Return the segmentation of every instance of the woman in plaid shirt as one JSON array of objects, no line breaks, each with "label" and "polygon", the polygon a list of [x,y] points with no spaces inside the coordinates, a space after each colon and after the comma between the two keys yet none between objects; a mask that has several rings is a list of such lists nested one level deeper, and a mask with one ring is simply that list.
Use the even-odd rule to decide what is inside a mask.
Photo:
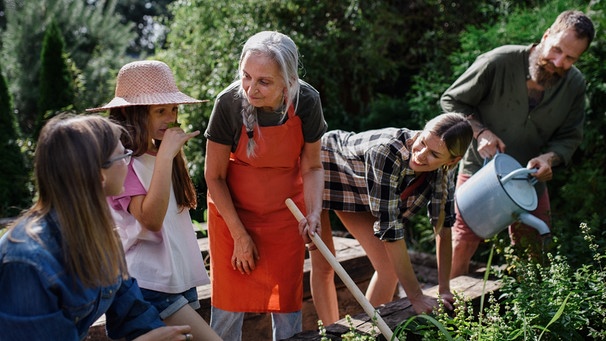
[{"label": "woman in plaid shirt", "polygon": [[[405,227],[411,218],[421,207],[426,207],[436,236],[439,279],[439,294],[447,308],[452,309],[453,296],[449,284],[452,245],[450,228],[455,220],[454,206],[455,168],[472,139],[472,128],[464,116],[454,113],[446,113],[438,116],[427,123],[423,131],[416,131],[403,128],[387,128],[357,133],[336,130],[327,132],[322,139],[322,161],[325,172],[325,187],[323,196],[322,239],[334,252],[328,210],[333,210],[347,229],[361,244],[373,265],[375,271],[365,295],[374,307],[392,301],[399,280],[417,313],[430,312],[437,304],[436,298],[424,295],[415,275],[407,250],[405,239]],[[319,318],[327,325],[339,319],[333,269],[322,256],[312,251],[312,293]]]}]

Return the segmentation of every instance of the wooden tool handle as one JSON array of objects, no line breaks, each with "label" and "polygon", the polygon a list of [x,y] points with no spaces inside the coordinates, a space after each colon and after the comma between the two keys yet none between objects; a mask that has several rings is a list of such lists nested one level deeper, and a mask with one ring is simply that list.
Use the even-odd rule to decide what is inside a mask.
[{"label": "wooden tool handle", "polygon": [[[396,340],[398,339],[393,337],[393,333],[389,327],[363,294],[358,287],[322,240],[318,234],[310,234],[310,238],[324,257],[329,263],[364,310],[371,319],[376,317],[377,327],[387,340]],[[305,217],[290,197],[289,198],[284,201],[296,219],[300,221]]]}]

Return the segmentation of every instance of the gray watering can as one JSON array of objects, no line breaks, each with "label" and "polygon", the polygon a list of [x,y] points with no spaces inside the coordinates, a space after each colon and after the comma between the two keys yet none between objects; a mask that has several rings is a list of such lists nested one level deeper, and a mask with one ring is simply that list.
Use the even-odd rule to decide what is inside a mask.
[{"label": "gray watering can", "polygon": [[543,221],[529,213],[538,207],[538,199],[534,186],[536,178],[529,176],[538,170],[524,168],[511,156],[498,152],[493,159],[487,163],[455,191],[455,201],[462,218],[474,233],[480,237],[486,239],[490,238],[506,228],[514,222],[519,221],[536,229],[541,236],[550,236],[550,229]]}]

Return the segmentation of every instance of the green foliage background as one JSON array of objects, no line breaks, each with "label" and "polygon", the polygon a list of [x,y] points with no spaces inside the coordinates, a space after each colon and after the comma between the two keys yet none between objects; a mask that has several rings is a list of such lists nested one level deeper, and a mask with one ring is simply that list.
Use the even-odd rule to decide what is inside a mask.
[{"label": "green foliage background", "polygon": [[89,0],[40,0],[34,1],[4,0],[4,15],[6,19],[6,28],[1,31],[1,45],[0,56],[5,66],[4,72],[13,98],[19,124],[27,138],[36,127],[36,118],[43,114],[38,107],[38,99],[40,92],[39,74],[41,65],[40,60],[43,38],[49,24],[54,21],[62,33],[66,52],[72,62],[70,66],[73,78],[76,95],[73,108],[78,111],[101,104],[113,95],[114,79],[118,69],[129,59],[125,53],[131,41],[135,36],[132,23],[126,25],[120,22],[121,17],[115,13],[117,0],[96,0],[96,6],[89,5]]},{"label": "green foliage background", "polygon": [[64,43],[61,31],[55,22],[51,21],[44,35],[40,60],[41,64],[39,76],[40,92],[38,99],[38,109],[40,113],[37,118],[35,136],[37,136],[45,121],[53,116],[55,112],[73,105],[75,96],[74,89],[74,83],[68,65],[68,59],[64,51]]},{"label": "green foliage background", "polygon": [[16,118],[12,108],[12,100],[8,90],[7,82],[2,73],[2,69],[0,64],[0,149],[2,152],[0,155],[0,188],[0,217],[9,217],[16,216],[24,206],[30,202],[31,195],[28,190],[28,184],[29,180],[24,158],[20,150],[19,141],[20,136]]},{"label": "green foliage background", "polygon": [[[325,114],[330,129],[363,130],[391,126],[405,126],[416,130],[441,111],[438,102],[440,95],[479,54],[503,44],[529,44],[538,41],[544,31],[562,9],[579,8],[591,16],[597,28],[597,38],[577,65],[586,76],[588,84],[586,136],[570,167],[557,169],[555,178],[549,183],[556,235],[568,242],[564,247],[573,254],[581,238],[577,230],[580,221],[587,221],[599,239],[606,239],[606,213],[600,206],[606,199],[606,155],[604,140],[605,71],[601,61],[605,60],[604,0],[435,0],[415,1],[308,0],[228,1],[200,0],[51,0],[29,1],[4,0],[1,7],[6,12],[0,23],[1,61],[18,121],[18,143],[27,161],[34,146],[32,135],[35,118],[42,112],[38,105],[41,88],[39,75],[42,38],[51,20],[55,20],[62,33],[76,95],[72,108],[78,111],[103,104],[113,97],[115,75],[121,66],[132,59],[153,58],[167,62],[175,73],[179,88],[189,95],[211,101],[205,104],[182,107],[180,118],[189,130],[204,130],[216,95],[236,78],[237,63],[242,45],[249,36],[261,30],[278,30],[292,37],[299,47],[301,58],[300,76],[320,91]],[[186,150],[192,175],[200,193],[200,206],[194,217],[201,220],[205,204],[205,185],[203,175],[205,139],[198,138],[189,141]],[[432,252],[434,245],[426,218],[420,216],[409,231],[412,248]],[[165,35],[152,45],[144,45],[158,32]],[[157,32],[148,31],[155,25],[164,26]],[[477,259],[486,258],[481,252]],[[163,16],[150,18],[155,13]]]},{"label": "green foliage background", "polygon": [[[300,77],[320,91],[326,119],[331,129],[365,130],[371,127],[398,126],[409,126],[411,115],[404,100],[413,74],[417,73],[425,62],[456,46],[456,35],[466,24],[486,21],[496,15],[491,1],[412,1],[406,2],[380,1],[323,1],[307,0],[291,1],[273,0],[262,2],[250,1],[219,2],[211,0],[174,1],[171,5],[172,16],[166,50],[159,51],[156,56],[171,65],[185,92],[193,96],[212,101],[200,108],[184,108],[183,118],[192,128],[204,130],[212,108],[212,102],[218,93],[236,78],[237,66],[242,45],[249,36],[261,30],[278,30],[290,36],[298,45],[301,56]],[[203,191],[204,140],[189,144],[188,154],[194,179]],[[437,48],[437,36],[443,39]],[[459,13],[469,13],[464,19]]]}]

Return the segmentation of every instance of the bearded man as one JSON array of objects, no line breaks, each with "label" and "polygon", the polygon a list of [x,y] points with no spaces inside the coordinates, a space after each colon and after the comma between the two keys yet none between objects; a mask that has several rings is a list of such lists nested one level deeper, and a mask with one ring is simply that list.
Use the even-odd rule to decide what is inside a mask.
[{"label": "bearded man", "polygon": [[[540,43],[528,46],[512,45],[502,46],[479,56],[473,64],[448,88],[441,98],[442,109],[446,112],[459,112],[469,117],[474,131],[474,140],[460,163],[457,188],[482,167],[484,163],[498,152],[506,153],[528,168],[538,169],[533,175],[539,181],[535,186],[538,198],[537,210],[530,212],[550,226],[550,207],[548,191],[545,182],[552,179],[552,168],[567,164],[582,140],[584,119],[585,85],[584,75],[573,65],[588,48],[595,35],[593,23],[583,12],[570,10],[561,13],[543,35]],[[457,213],[457,220],[452,228],[453,250],[451,278],[469,272],[469,264],[482,239],[473,233]],[[517,223],[508,228],[512,243],[518,247],[540,253],[540,240],[537,230]]]}]

